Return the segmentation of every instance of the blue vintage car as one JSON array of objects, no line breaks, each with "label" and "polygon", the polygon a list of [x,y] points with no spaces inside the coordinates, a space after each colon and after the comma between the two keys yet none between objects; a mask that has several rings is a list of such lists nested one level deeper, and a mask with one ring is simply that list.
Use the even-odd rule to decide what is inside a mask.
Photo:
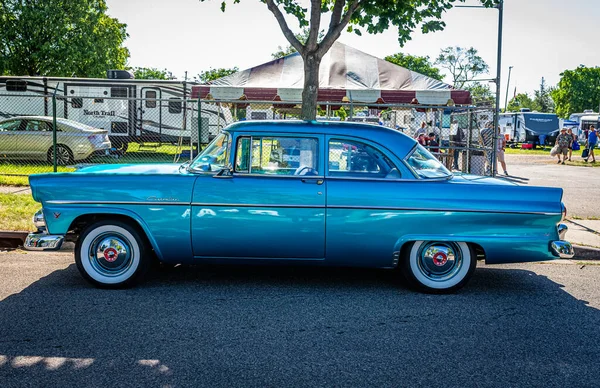
[{"label": "blue vintage car", "polygon": [[47,229],[29,236],[25,244],[28,249],[58,249],[64,239],[76,240],[75,261],[82,276],[96,286],[111,288],[127,286],[141,279],[153,262],[173,263],[279,263],[368,267],[398,269],[413,286],[428,292],[451,292],[463,286],[473,274],[478,258],[489,264],[540,261],[574,256],[571,244],[563,239],[567,229],[561,222],[566,213],[560,188],[518,186],[504,180],[470,175],[454,175],[416,141],[394,130],[367,124],[331,122],[247,122],[229,125],[194,161],[182,164],[102,165],[85,168],[73,173],[39,174],[30,177],[33,198],[44,206],[37,218],[38,225]]}]

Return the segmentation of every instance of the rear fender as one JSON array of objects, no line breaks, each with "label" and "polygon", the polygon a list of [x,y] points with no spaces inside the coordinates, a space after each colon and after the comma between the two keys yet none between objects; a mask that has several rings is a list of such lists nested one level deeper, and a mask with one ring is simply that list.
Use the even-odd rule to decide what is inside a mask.
[{"label": "rear fender", "polygon": [[549,247],[551,241],[558,240],[558,234],[544,233],[545,234],[531,235],[476,236],[462,235],[431,235],[423,234],[405,235],[398,239],[394,247],[394,252],[400,253],[404,245],[414,241],[438,241],[443,242],[447,241],[462,242],[479,245],[484,251],[486,264],[502,264],[507,263],[532,262],[550,260],[558,258],[551,254]]}]

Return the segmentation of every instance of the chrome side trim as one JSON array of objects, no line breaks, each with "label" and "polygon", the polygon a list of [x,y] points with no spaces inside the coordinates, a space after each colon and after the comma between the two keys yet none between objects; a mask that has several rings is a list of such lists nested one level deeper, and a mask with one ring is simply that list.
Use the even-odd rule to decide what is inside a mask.
[{"label": "chrome side trim", "polygon": [[25,250],[38,251],[51,251],[60,249],[64,240],[64,235],[52,235],[41,233],[32,233],[27,236],[24,245]]},{"label": "chrome side trim", "polygon": [[574,250],[571,244],[566,241],[560,240],[558,241],[553,241],[550,243],[550,247],[553,254],[563,259],[570,259],[574,257]]},{"label": "chrome side trim", "polygon": [[562,223],[557,225],[557,229],[559,237],[562,241],[564,239],[566,234],[568,230],[568,226]]},{"label": "chrome side trim", "polygon": [[183,206],[189,206],[191,202],[170,202],[150,201],[152,202],[144,201],[99,201],[59,200],[51,200],[46,202],[47,204],[58,205],[142,205],[155,206],[160,205]]},{"label": "chrome side trim", "polygon": [[560,215],[562,213],[546,212],[529,212],[511,211],[479,209],[460,209],[438,208],[395,207],[377,206],[362,206],[340,205],[327,205],[327,208],[342,209],[352,209],[375,210],[388,210],[411,211],[425,211],[448,212],[467,212],[488,213],[511,214],[528,214],[552,216]]},{"label": "chrome side trim", "polygon": [[59,200],[46,201],[47,204],[58,205],[133,205],[156,206],[191,206],[222,207],[249,207],[294,208],[319,208],[342,209],[373,210],[412,211],[447,212],[487,213],[508,214],[523,214],[553,216],[559,215],[562,213],[548,212],[529,212],[477,209],[467,209],[433,208],[403,207],[379,206],[326,205],[307,205],[285,204],[259,204],[227,203],[175,202],[155,202],[113,201],[81,201]]},{"label": "chrome side trim", "polygon": [[238,172],[234,172],[232,177],[245,177],[264,178],[266,177],[271,178],[294,179],[298,180],[303,179],[325,179],[324,175],[286,175],[266,174],[262,174]]},{"label": "chrome side trim", "polygon": [[191,203],[192,206],[217,207],[240,207],[245,208],[249,207],[270,208],[325,208],[325,205],[303,205],[281,204],[244,204],[222,203]]}]

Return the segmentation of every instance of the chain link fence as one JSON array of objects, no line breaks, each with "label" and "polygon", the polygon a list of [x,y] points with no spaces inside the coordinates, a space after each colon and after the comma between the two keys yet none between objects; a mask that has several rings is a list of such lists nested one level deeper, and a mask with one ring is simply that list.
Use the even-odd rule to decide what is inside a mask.
[{"label": "chain link fence", "polygon": [[[133,94],[125,87],[111,87],[100,93],[92,88],[80,87],[76,93],[51,94],[37,93],[12,93],[0,94],[0,177],[23,177],[25,182],[28,174],[57,171],[73,171],[86,165],[117,163],[176,163],[191,159],[227,125],[241,120],[287,120],[300,118],[301,105],[269,101],[223,101],[190,99],[183,93],[165,99],[160,89],[149,87]],[[448,169],[480,175],[493,175],[494,148],[490,141],[482,141],[481,130],[493,121],[493,110],[476,108],[381,104],[372,106],[349,103],[320,103],[317,119],[368,123],[389,127],[416,139],[430,150]],[[366,163],[357,149],[352,158],[343,157],[340,149],[339,157],[333,161],[341,170]],[[375,166],[362,166],[367,170]]]},{"label": "chain link fence", "polygon": [[[493,167],[496,149],[493,145],[498,134],[493,133],[493,109],[473,107],[424,106],[405,104],[378,104],[374,106],[345,103],[319,103],[317,120],[326,120],[360,122],[384,126],[401,132],[416,139],[444,164],[451,171],[490,176],[495,174]],[[234,121],[253,120],[291,120],[300,118],[301,105],[281,102],[234,100],[227,101],[201,100],[201,106],[217,106],[225,109],[231,116],[226,115],[228,120]],[[212,139],[217,133],[219,117],[212,115],[202,116],[201,139]]]}]

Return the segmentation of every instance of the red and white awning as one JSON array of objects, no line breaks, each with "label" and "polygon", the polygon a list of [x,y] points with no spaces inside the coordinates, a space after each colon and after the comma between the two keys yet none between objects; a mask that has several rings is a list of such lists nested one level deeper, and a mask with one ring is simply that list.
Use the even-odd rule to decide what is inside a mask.
[{"label": "red and white awning", "polygon": [[[340,43],[336,42],[322,60],[319,72],[319,102],[341,102],[343,97],[347,97],[350,101],[368,103],[382,102],[391,104],[409,103],[415,98],[422,104],[446,105],[449,99],[460,105],[471,104],[470,92],[455,89],[450,85],[391,63]],[[304,73],[302,57],[297,53],[212,81],[209,85],[193,86],[192,91],[192,98],[206,98],[209,93],[215,100],[234,100],[241,99],[271,101],[278,97],[284,102],[298,102],[302,100],[302,91],[304,83]]]}]

